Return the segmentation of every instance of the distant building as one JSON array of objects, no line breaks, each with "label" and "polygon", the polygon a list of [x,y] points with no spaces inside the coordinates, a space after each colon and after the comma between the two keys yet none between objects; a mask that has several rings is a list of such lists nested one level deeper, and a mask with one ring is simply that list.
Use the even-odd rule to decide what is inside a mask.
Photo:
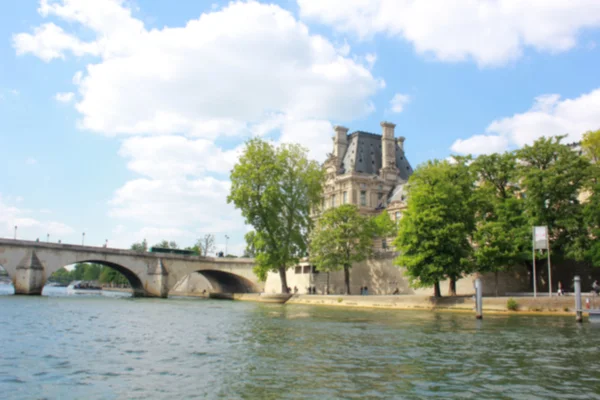
[{"label": "distant building", "polygon": [[395,124],[381,121],[382,133],[378,134],[361,131],[356,131],[348,134],[348,128],[341,126],[334,126],[333,151],[325,162],[326,179],[322,209],[332,208],[345,204],[355,204],[363,215],[374,215],[386,209],[393,220],[399,220],[406,205],[404,187],[413,171],[412,167],[406,157],[404,147],[405,137],[395,137]]}]

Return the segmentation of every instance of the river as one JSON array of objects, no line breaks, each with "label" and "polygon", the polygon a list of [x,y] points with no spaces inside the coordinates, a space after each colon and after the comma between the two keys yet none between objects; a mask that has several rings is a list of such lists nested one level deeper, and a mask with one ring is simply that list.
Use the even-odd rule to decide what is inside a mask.
[{"label": "river", "polygon": [[577,325],[573,317],[507,316],[486,315],[483,321],[477,321],[472,314],[347,309],[296,305],[279,305],[183,298],[157,299],[130,298],[121,294],[68,296],[63,288],[48,288],[42,297],[11,296],[12,286],[0,285],[0,357],[0,399],[54,398],[69,399],[149,399],[180,398],[218,399],[409,399],[432,398],[488,399],[600,399],[600,328],[588,323]]}]

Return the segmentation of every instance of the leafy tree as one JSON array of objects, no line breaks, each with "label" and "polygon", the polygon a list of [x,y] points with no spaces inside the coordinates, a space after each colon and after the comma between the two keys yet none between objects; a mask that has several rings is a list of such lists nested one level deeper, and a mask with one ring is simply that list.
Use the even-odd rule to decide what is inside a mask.
[{"label": "leafy tree", "polygon": [[137,242],[132,244],[131,246],[131,250],[137,251],[140,252],[147,252],[148,250],[148,245],[146,239],[145,239],[141,242]]},{"label": "leafy tree", "polygon": [[478,156],[471,166],[475,172],[479,183],[474,195],[476,207],[476,226],[473,238],[475,263],[479,272],[495,272],[495,293],[498,295],[498,273],[518,264],[525,264],[530,255],[531,239],[531,232],[524,211],[523,201],[517,196],[518,188],[516,184],[516,160],[514,154],[509,153]]},{"label": "leafy tree", "polygon": [[125,276],[116,270],[112,268],[108,267],[103,267],[99,277],[99,280],[101,283],[108,284],[129,285],[129,282]]},{"label": "leafy tree", "polygon": [[154,245],[153,247],[171,249],[178,249],[178,246],[176,242],[175,241],[171,241],[163,240],[162,241]]},{"label": "leafy tree", "polygon": [[99,277],[102,269],[102,266],[97,264],[89,263],[84,264],[83,280],[88,281],[93,281],[98,280]]},{"label": "leafy tree", "polygon": [[397,225],[390,217],[386,209],[376,216],[372,218],[372,222],[375,235],[382,238],[394,236],[397,234]]},{"label": "leafy tree", "polygon": [[591,262],[593,266],[600,266],[600,227],[600,182],[597,180],[600,175],[600,129],[595,131],[591,131],[584,134],[581,146],[584,154],[591,162],[591,176],[589,192],[589,197],[584,205],[584,223],[589,229],[588,235],[585,240],[583,246],[585,250],[583,256],[579,259],[585,259]]},{"label": "leafy tree", "polygon": [[400,255],[396,261],[397,265],[406,267],[411,284],[416,287],[434,287],[435,297],[441,297],[439,282],[444,279],[450,279],[450,294],[456,294],[456,280],[472,270],[472,248],[469,241],[474,229],[474,213],[473,200],[474,178],[467,164],[470,159],[455,157],[455,162],[433,160],[417,168],[409,180],[407,195],[408,200],[407,209],[399,223],[399,232],[395,243]]},{"label": "leafy tree", "polygon": [[583,136],[583,139],[581,145],[584,154],[592,163],[596,165],[600,165],[600,128],[599,130],[586,132]]},{"label": "leafy tree", "polygon": [[589,161],[585,158],[581,157],[568,146],[561,143],[563,136],[548,138],[539,138],[533,145],[524,147],[516,152],[520,165],[518,169],[519,182],[525,195],[525,211],[530,226],[548,226],[550,242],[553,254],[581,258],[585,249],[581,246],[588,234],[583,221],[583,209],[578,198],[582,190],[588,184],[591,170]]},{"label": "leafy tree", "polygon": [[311,236],[310,245],[310,260],[315,263],[318,270],[328,272],[343,269],[345,278],[346,294],[351,294],[350,287],[350,269],[353,263],[365,260],[372,253],[372,236],[375,231],[371,222],[368,218],[361,215],[355,205],[346,204],[338,207],[329,209],[321,215]]},{"label": "leafy tree", "polygon": [[227,203],[232,203],[241,211],[246,223],[254,227],[254,233],[245,237],[251,241],[256,253],[256,262],[255,273],[261,278],[266,278],[267,271],[279,271],[283,293],[287,292],[286,269],[298,262],[300,257],[306,253],[306,235],[311,226],[310,210],[320,204],[324,174],[318,163],[307,159],[307,151],[300,146],[284,144],[278,147],[259,139],[251,139],[246,145],[243,153],[231,173],[231,188]]}]

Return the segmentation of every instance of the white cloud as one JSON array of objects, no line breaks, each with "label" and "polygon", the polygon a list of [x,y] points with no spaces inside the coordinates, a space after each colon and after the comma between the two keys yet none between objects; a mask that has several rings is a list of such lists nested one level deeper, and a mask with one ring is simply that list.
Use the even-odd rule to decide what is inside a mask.
[{"label": "white cloud", "polygon": [[[183,27],[146,30],[142,22],[134,18],[121,0],[88,1],[76,0],[49,3],[42,0],[39,13],[82,25],[97,34],[95,42],[85,43],[52,24],[46,24],[35,29],[33,35],[24,33],[15,35],[15,46],[18,54],[32,53],[45,60],[64,56],[68,50],[78,54],[86,53],[99,55],[99,62],[87,66],[86,73],[76,78],[81,98],[75,107],[82,115],[80,127],[106,134],[165,134],[180,133],[211,138],[221,135],[238,135],[250,124],[259,123],[274,111],[295,119],[326,119],[349,120],[373,111],[369,99],[382,85],[363,64],[343,55],[325,38],[310,33],[307,26],[297,21],[291,13],[275,5],[267,5],[256,2],[233,2],[221,10],[203,14]],[[60,41],[52,40],[59,35]]]},{"label": "white cloud", "polygon": [[404,108],[410,101],[410,96],[404,94],[398,93],[393,96],[390,102],[391,111],[395,113],[401,113],[404,109]]},{"label": "white cloud", "polygon": [[57,93],[54,98],[55,98],[56,101],[63,103],[68,103],[72,101],[74,97],[75,94],[72,92],[60,92],[62,93]]},{"label": "white cloud", "polygon": [[12,94],[15,96],[18,96],[20,93],[20,91],[15,89],[11,89],[10,92]]},{"label": "white cloud", "polygon": [[600,129],[600,88],[573,99],[567,99],[561,100],[560,96],[555,94],[543,95],[536,98],[531,108],[526,112],[495,120],[487,127],[485,135],[476,135],[464,140],[459,139],[450,147],[453,151],[463,154],[478,154],[505,151],[510,147],[519,147],[532,143],[537,139],[543,136],[567,135],[566,142],[579,142],[586,131]]},{"label": "white cloud", "polygon": [[25,162],[28,165],[33,165],[37,164],[37,160],[36,159],[32,157],[28,157]]},{"label": "white cloud", "polygon": [[136,137],[125,139],[119,151],[120,155],[129,159],[128,168],[142,175],[156,179],[166,179],[182,177],[199,177],[208,172],[223,173],[228,173],[236,162],[241,152],[241,147],[225,151],[218,147],[212,142],[206,139],[191,139],[179,136],[154,136],[152,137]]},{"label": "white cloud", "polygon": [[508,148],[509,142],[507,138],[502,136],[488,135],[475,135],[465,140],[459,139],[454,142],[451,147],[452,151],[459,154],[471,154],[475,155],[484,154],[499,153],[503,152]]},{"label": "white cloud", "polygon": [[[321,36],[313,34],[289,12],[275,5],[261,4],[255,1],[235,2],[206,13],[182,26],[148,30],[141,21],[133,17],[125,2],[120,0],[41,0],[39,11],[43,17],[51,17],[54,22],[34,28],[33,32],[14,35],[13,42],[18,54],[31,54],[45,60],[87,55],[91,63],[73,76],[81,128],[107,135],[131,135],[122,142],[119,154],[127,160],[127,168],[141,176],[127,182],[117,190],[109,204],[109,215],[116,220],[114,225],[135,226],[116,232],[110,242],[128,246],[133,240],[171,238],[190,243],[203,232],[231,235],[230,246],[243,247],[243,234],[247,231],[239,212],[225,202],[231,183],[219,177],[229,172],[239,155],[241,147],[234,147],[241,137],[270,135],[275,143],[298,142],[309,148],[310,156],[322,161],[331,149],[332,126],[329,120],[349,121],[372,112],[374,107],[369,98],[386,85],[384,81],[373,76],[370,70],[377,59],[374,54],[354,55],[347,44],[339,46]],[[215,143],[216,138],[228,145],[226,149]],[[78,36],[81,31],[88,31],[86,37]]]},{"label": "white cloud", "polygon": [[41,221],[32,217],[28,210],[22,209],[10,204],[0,196],[0,237],[14,237],[14,227],[17,226],[17,238],[21,238],[29,240],[35,240],[35,238],[44,237],[48,233],[54,236],[61,236],[68,235],[74,232],[71,227],[63,223],[55,221]]},{"label": "white cloud", "polygon": [[33,34],[23,33],[17,34],[13,36],[13,46],[16,49],[17,55],[21,55],[31,53],[45,61],[48,62],[56,58],[64,59],[67,50],[78,56],[82,56],[87,54],[98,55],[99,49],[96,43],[87,43],[80,40],[76,37],[65,33],[63,29],[53,23],[47,23],[35,28]]},{"label": "white cloud", "polygon": [[520,58],[525,48],[554,53],[569,50],[577,44],[578,34],[585,28],[596,28],[600,26],[600,3],[596,0],[464,0],[327,0],[298,0],[302,17],[323,22],[342,32],[352,32],[360,38],[367,38],[377,34],[383,34],[404,39],[413,44],[417,53],[432,53],[438,60],[454,62],[472,59],[481,66],[500,65]]}]

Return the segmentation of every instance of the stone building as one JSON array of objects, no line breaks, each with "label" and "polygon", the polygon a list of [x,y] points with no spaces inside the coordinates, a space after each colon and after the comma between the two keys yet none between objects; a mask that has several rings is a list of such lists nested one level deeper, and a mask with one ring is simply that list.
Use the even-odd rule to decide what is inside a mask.
[{"label": "stone building", "polygon": [[395,137],[395,124],[388,122],[381,122],[382,132],[378,134],[361,131],[356,131],[348,134],[348,128],[341,126],[334,126],[333,151],[324,163],[326,178],[323,205],[323,209],[334,207],[344,204],[356,204],[363,215],[374,215],[386,209],[393,220],[400,219],[402,211],[406,206],[403,187],[408,180],[413,170],[405,154],[404,145],[405,137]]},{"label": "stone building", "polygon": [[[326,172],[326,181],[324,187],[322,210],[346,204],[355,204],[362,214],[372,216],[386,209],[392,220],[399,221],[406,206],[405,186],[413,171],[404,150],[405,137],[395,137],[395,124],[387,122],[381,122],[382,132],[378,134],[359,131],[348,133],[348,128],[338,126],[334,127],[333,150],[323,165]],[[389,243],[389,238],[376,238],[374,242],[374,254],[367,260],[354,264],[350,272],[351,294],[359,294],[362,287],[369,287],[369,294],[399,294],[432,295],[432,288],[411,288],[405,274],[406,270],[393,264],[397,254]],[[287,282],[292,292],[325,294],[329,288],[329,294],[341,294],[345,292],[344,275],[343,270],[329,273],[320,272],[311,264],[309,259],[305,259],[298,265],[287,271]],[[500,293],[524,291],[528,285],[526,271],[516,271],[510,274],[501,274],[499,281]],[[264,287],[265,293],[278,293],[281,289],[279,273],[269,273]],[[457,281],[457,293],[462,294],[473,294],[473,280],[480,275],[471,275]],[[484,281],[484,295],[492,295],[494,288],[494,274],[487,274],[482,277]],[[448,281],[440,282],[442,295],[448,295]],[[318,212],[313,217],[318,218]]]}]

